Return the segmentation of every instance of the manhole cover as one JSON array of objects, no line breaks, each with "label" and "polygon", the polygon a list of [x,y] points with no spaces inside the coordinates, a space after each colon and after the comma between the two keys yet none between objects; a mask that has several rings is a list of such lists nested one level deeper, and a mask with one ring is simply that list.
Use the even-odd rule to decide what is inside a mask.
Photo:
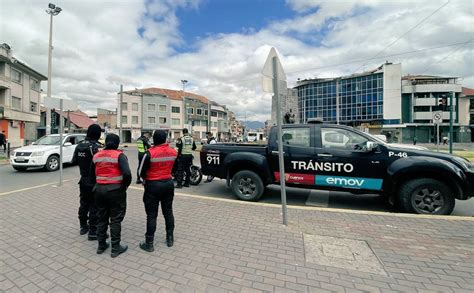
[{"label": "manhole cover", "polygon": [[304,234],[304,245],[306,258],[306,262],[320,265],[336,267],[345,269],[377,274],[387,276],[382,264],[365,241],[316,235]]}]

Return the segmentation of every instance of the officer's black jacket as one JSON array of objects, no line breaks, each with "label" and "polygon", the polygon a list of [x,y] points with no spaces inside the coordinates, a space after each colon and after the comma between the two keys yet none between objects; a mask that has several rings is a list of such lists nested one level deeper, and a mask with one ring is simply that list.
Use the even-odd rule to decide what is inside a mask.
[{"label": "officer's black jacket", "polygon": [[80,179],[79,183],[88,186],[92,186],[96,183],[92,175],[94,168],[92,161],[94,154],[98,152],[101,145],[97,141],[93,140],[82,140],[77,146],[74,153],[74,160],[78,163],[80,170],[81,179]]}]

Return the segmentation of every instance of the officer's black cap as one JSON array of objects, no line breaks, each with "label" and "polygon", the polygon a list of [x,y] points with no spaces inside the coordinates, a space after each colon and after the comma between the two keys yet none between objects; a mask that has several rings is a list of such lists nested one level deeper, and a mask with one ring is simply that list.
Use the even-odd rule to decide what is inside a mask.
[{"label": "officer's black cap", "polygon": [[100,138],[102,130],[100,126],[97,124],[93,124],[88,127],[86,138],[92,140],[97,140]]},{"label": "officer's black cap", "polygon": [[153,135],[153,141],[155,146],[158,145],[165,143],[167,138],[167,132],[164,130],[155,130],[154,134]]},{"label": "officer's black cap", "polygon": [[120,141],[120,139],[118,135],[112,133],[107,135],[105,141],[106,149],[118,149]]}]

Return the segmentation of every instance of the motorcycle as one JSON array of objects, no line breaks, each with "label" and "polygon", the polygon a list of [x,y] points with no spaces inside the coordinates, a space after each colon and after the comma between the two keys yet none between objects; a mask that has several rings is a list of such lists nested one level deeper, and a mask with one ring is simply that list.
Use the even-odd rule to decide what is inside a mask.
[{"label": "motorcycle", "polygon": [[[193,164],[193,165],[190,166],[189,170],[185,170],[185,172],[183,175],[185,179],[186,173],[186,172],[190,172],[190,185],[194,186],[199,185],[202,180],[203,176],[203,174],[200,167]],[[179,158],[175,160],[172,171],[173,180],[176,180],[177,176],[178,166],[178,162]]]}]

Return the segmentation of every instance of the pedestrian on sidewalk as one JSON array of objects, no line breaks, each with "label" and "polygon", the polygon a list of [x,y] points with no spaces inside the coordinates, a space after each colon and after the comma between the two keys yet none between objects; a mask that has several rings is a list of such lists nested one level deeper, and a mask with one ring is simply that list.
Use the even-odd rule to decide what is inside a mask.
[{"label": "pedestrian on sidewalk", "polygon": [[[216,144],[217,142],[215,138],[213,137],[212,132],[208,132],[206,133],[207,137],[207,143],[210,144]],[[211,175],[207,176],[207,180],[204,182],[208,183],[212,182],[212,181],[214,178],[214,176],[209,176]]]},{"label": "pedestrian on sidewalk", "polygon": [[86,139],[78,143],[74,153],[74,160],[78,163],[81,177],[79,181],[80,199],[78,214],[80,225],[80,236],[88,233],[88,240],[92,241],[97,239],[97,210],[94,199],[93,188],[95,184],[93,176],[94,171],[93,156],[99,151],[102,146],[98,141],[101,135],[101,127],[97,124],[93,124],[88,127]]},{"label": "pedestrian on sidewalk", "polygon": [[93,161],[95,165],[95,178],[96,184],[94,188],[95,201],[98,209],[98,218],[97,233],[98,245],[97,254],[101,254],[110,246],[106,241],[106,235],[107,227],[110,220],[110,229],[112,249],[111,250],[111,257],[115,257],[129,249],[127,245],[121,245],[121,225],[126,213],[126,191],[130,184],[132,179],[131,173],[126,155],[122,151],[118,150],[120,139],[116,134],[107,134],[105,141],[105,149],[94,155]]},{"label": "pedestrian on sidewalk", "polygon": [[143,200],[147,217],[147,221],[145,237],[145,241],[141,241],[139,245],[141,249],[150,252],[154,252],[154,237],[156,229],[158,210],[160,203],[165,222],[167,247],[172,247],[174,242],[174,219],[172,206],[174,195],[174,185],[172,177],[172,171],[174,163],[177,157],[177,152],[166,143],[167,132],[163,130],[155,130],[153,137],[154,146],[148,150],[144,156],[139,169],[140,175],[144,182],[144,191]]},{"label": "pedestrian on sidewalk", "polygon": [[136,184],[140,184],[142,183],[140,179],[139,168],[140,165],[143,157],[145,153],[151,146],[149,141],[150,135],[150,133],[146,132],[145,131],[137,140],[138,158],[137,177]]},{"label": "pedestrian on sidewalk", "polygon": [[6,137],[5,132],[3,129],[2,132],[0,134],[0,147],[4,146],[3,147],[4,153],[6,153],[7,140]]},{"label": "pedestrian on sidewalk", "polygon": [[[177,184],[176,188],[189,187],[190,183],[190,168],[193,162],[193,156],[192,152],[197,148],[193,138],[190,135],[187,128],[183,128],[183,137],[179,138],[176,144],[178,151],[178,163],[177,180]],[[184,180],[184,186],[183,183],[183,178]]]}]

